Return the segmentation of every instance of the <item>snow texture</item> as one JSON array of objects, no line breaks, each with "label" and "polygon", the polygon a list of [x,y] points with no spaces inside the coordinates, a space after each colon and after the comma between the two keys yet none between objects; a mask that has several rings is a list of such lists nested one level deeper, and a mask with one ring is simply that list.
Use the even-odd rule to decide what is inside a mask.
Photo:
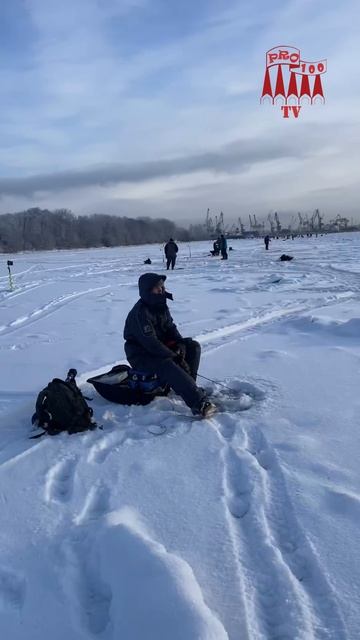
[{"label": "snow texture", "polygon": [[[359,428],[360,234],[273,241],[267,253],[261,240],[233,241],[228,262],[208,256],[209,242],[180,246],[177,270],[168,273],[167,287],[175,296],[169,307],[182,334],[198,339],[202,347],[201,375],[219,381],[199,380],[219,402],[220,412],[207,421],[193,421],[184,402],[172,393],[144,407],[113,405],[97,395],[86,379],[125,361],[122,334],[125,316],[138,297],[137,279],[146,270],[164,273],[162,249],[156,246],[3,255],[0,279],[0,509],[0,638],[15,640],[120,640],[357,640],[360,626],[360,556],[358,533],[360,519]],[[54,377],[64,377],[69,367],[79,370],[78,381],[86,396],[91,396],[95,417],[104,430],[28,440],[37,393]],[[14,290],[9,290],[5,260],[13,259]],[[280,263],[277,258],[285,251],[295,256],[291,263]],[[148,256],[152,261],[150,268],[142,264]]]}]

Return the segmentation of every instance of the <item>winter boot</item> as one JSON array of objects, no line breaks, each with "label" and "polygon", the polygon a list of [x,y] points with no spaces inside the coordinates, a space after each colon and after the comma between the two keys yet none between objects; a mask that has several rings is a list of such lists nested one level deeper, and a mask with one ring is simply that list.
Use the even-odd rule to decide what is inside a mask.
[{"label": "winter boot", "polygon": [[217,409],[216,405],[209,401],[204,401],[201,405],[199,414],[204,418],[208,418],[212,416],[217,410]]}]

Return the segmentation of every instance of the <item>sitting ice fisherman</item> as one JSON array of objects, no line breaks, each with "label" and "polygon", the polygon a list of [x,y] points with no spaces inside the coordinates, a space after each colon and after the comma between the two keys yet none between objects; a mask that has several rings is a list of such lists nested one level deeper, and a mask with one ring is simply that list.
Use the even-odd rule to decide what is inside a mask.
[{"label": "sitting ice fisherman", "polygon": [[165,290],[165,284],[166,276],[153,273],[146,273],[141,275],[138,282],[140,298],[128,314],[124,327],[125,352],[129,363],[132,368],[151,374],[156,373],[161,384],[168,384],[185,402],[195,415],[208,417],[216,411],[216,406],[208,400],[205,391],[196,385],[196,380],[200,359],[201,348],[198,342],[190,338],[183,338],[174,323],[167,305],[167,299],[173,299],[173,295]]}]

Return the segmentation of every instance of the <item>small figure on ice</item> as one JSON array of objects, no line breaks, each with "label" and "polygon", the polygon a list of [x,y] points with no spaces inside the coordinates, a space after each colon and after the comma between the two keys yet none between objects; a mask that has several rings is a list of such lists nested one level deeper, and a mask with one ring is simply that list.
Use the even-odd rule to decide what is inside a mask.
[{"label": "small figure on ice", "polygon": [[171,264],[171,269],[173,270],[175,266],[177,254],[178,252],[178,247],[177,245],[171,237],[169,241],[165,246],[164,248],[167,264],[167,269],[168,271]]},{"label": "small figure on ice", "polygon": [[267,234],[264,238],[265,249],[268,250],[269,248],[270,240],[270,236],[268,235]]},{"label": "small figure on ice", "polygon": [[213,249],[210,253],[214,256],[218,256],[220,252],[220,245],[219,238],[215,240],[213,244]]},{"label": "small figure on ice", "polygon": [[228,259],[227,246],[227,241],[224,235],[225,234],[221,234],[220,239],[219,237],[219,242],[222,259],[222,260],[226,260]]},{"label": "small figure on ice", "polygon": [[125,351],[130,366],[139,371],[150,374],[156,374],[162,384],[168,384],[177,394],[181,396],[194,415],[208,417],[216,411],[216,406],[208,400],[206,392],[197,386],[196,379],[200,361],[201,348],[199,343],[191,338],[183,338],[174,323],[167,305],[167,299],[173,299],[173,295],[165,290],[165,284],[166,276],[153,273],[145,273],[139,277],[139,288],[140,298],[129,313],[126,320],[124,329]]}]

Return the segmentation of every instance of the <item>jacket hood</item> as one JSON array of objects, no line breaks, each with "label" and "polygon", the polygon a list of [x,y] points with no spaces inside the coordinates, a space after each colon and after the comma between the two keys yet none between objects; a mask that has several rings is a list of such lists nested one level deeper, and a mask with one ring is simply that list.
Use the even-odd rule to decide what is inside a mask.
[{"label": "jacket hood", "polygon": [[166,304],[166,299],[173,299],[172,294],[166,291],[164,294],[155,294],[151,292],[152,288],[161,280],[166,281],[166,275],[161,275],[153,273],[146,273],[141,275],[138,282],[139,290],[140,297],[142,301],[149,305],[157,306]]}]

